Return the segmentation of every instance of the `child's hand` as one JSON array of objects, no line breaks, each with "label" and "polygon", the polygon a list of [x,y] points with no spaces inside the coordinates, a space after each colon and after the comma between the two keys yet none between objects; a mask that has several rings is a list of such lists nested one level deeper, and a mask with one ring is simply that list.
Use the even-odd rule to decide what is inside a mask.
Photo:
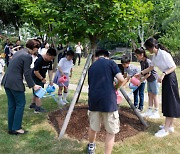
[{"label": "child's hand", "polygon": [[53,81],[51,81],[50,80],[49,85],[53,86]]},{"label": "child's hand", "polygon": [[136,77],[138,79],[140,79],[142,75],[140,74],[142,73],[138,73],[133,76]]}]

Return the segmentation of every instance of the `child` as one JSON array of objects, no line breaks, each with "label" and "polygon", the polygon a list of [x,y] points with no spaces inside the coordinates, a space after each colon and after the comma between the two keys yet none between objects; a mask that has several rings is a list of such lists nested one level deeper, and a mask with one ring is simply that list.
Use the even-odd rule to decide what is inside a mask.
[{"label": "child", "polygon": [[[44,84],[46,83],[46,74],[48,69],[49,79],[50,86],[51,85],[53,85],[52,80],[53,73],[52,68],[52,62],[54,59],[56,55],[56,50],[52,48],[51,48],[49,49],[48,49],[46,54],[42,56],[39,56],[37,60],[35,62],[34,67],[32,71],[32,75],[34,82],[38,85],[39,85],[44,88]],[[47,111],[41,107],[41,99],[39,99],[35,94],[33,90],[34,97],[32,102],[33,102],[30,106],[30,108],[35,108],[34,113],[38,113],[45,112]]]},{"label": "child", "polygon": [[171,55],[168,53],[166,48],[165,48],[160,44],[159,44],[157,40],[153,38],[148,38],[150,39],[146,40],[144,45],[149,52],[154,54],[152,60],[151,66],[144,70],[140,73],[136,75],[138,77],[143,75],[153,70],[154,66],[156,66],[160,69],[162,73],[161,74],[158,78],[158,82],[162,83],[162,112],[164,117],[165,115],[165,122],[164,126],[161,126],[160,130],[154,135],[157,137],[164,137],[168,135],[169,133],[173,133],[174,132],[173,121],[174,123],[174,118],[179,118],[180,116],[180,101],[178,85],[176,74],[175,72],[176,66]]},{"label": "child", "polygon": [[99,130],[100,132],[101,124],[104,124],[106,132],[105,147],[104,153],[109,154],[111,153],[113,148],[115,135],[119,132],[120,123],[119,118],[118,110],[117,101],[115,90],[116,90],[113,84],[114,78],[115,77],[117,78],[118,82],[117,88],[118,87],[119,88],[122,84],[124,81],[124,79],[116,63],[108,58],[109,54],[108,51],[104,50],[97,50],[96,53],[95,58],[96,56],[96,61],[91,65],[88,71],[88,83],[89,87],[88,100],[89,111],[88,109],[89,123],[90,123],[88,135],[89,137],[89,143],[87,147],[87,153],[90,154],[94,154],[96,145],[95,146],[96,135]]},{"label": "child", "polygon": [[[141,77],[141,81],[146,80],[147,80],[147,88],[149,100],[149,105],[148,109],[144,114],[143,112],[142,116],[156,119],[161,117],[160,116],[158,110],[159,103],[158,102],[158,85],[157,80],[158,76],[156,71],[154,69],[149,73],[147,73],[142,79]],[[143,47],[136,49],[135,52],[137,58],[140,62],[140,63],[142,70],[146,69],[147,68],[151,65],[151,60],[147,58],[147,56]],[[154,111],[153,113],[153,104],[155,108]]]},{"label": "child", "polygon": [[[145,82],[142,82],[140,86],[133,92],[134,96],[134,106],[139,109],[140,113],[143,109],[144,101],[144,94]],[[135,66],[130,64],[130,60],[129,57],[125,56],[123,56],[121,60],[122,65],[124,68],[124,72],[128,73],[127,74],[127,81],[133,76],[138,73],[140,72],[139,68]],[[138,105],[138,94],[139,92],[139,95],[140,101]]]},{"label": "child", "polygon": [[[67,51],[66,57],[62,58],[61,59],[58,64],[58,70],[57,70],[55,75],[54,80],[53,82],[59,86],[58,92],[59,100],[59,105],[65,105],[66,103],[70,103],[65,99],[67,98],[69,82],[69,77],[73,76],[72,75],[73,60],[72,60],[74,56],[74,52],[72,50],[68,50],[70,51]],[[64,76],[64,74],[67,78],[67,80],[64,84],[64,85],[58,81],[60,77]],[[62,92],[64,86],[64,92],[62,97]]]},{"label": "child", "polygon": [[[4,58],[4,54],[0,54],[0,83],[1,83],[3,75],[4,75],[4,71],[5,63]],[[1,91],[1,86],[0,89]]]}]

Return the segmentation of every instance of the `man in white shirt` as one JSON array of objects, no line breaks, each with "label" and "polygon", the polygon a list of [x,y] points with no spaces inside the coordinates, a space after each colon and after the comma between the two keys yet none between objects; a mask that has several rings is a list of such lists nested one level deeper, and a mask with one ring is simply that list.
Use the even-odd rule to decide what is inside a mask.
[{"label": "man in white shirt", "polygon": [[79,61],[78,59],[78,65],[80,65],[81,57],[81,53],[83,49],[83,48],[80,42],[79,41],[77,45],[75,45],[76,54],[75,55],[75,61],[74,65],[76,64],[76,60],[78,56]]}]

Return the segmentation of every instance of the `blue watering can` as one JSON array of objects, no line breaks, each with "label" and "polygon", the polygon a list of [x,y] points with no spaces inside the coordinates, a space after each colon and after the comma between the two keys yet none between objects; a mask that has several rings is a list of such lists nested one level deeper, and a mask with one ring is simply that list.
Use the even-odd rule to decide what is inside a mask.
[{"label": "blue watering can", "polygon": [[46,90],[43,88],[38,89],[40,90],[35,91],[35,95],[40,98],[41,98],[46,94]]},{"label": "blue watering can", "polygon": [[46,89],[47,93],[51,93],[55,91],[55,86],[48,85]]}]

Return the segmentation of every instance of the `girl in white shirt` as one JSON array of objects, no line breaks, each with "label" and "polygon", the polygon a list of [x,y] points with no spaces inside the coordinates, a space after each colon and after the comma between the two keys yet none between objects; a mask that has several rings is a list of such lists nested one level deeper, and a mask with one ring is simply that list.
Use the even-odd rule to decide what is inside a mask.
[{"label": "girl in white shirt", "polygon": [[162,112],[164,117],[165,115],[165,124],[161,126],[160,125],[160,130],[154,135],[157,137],[164,137],[168,135],[170,133],[174,132],[174,129],[173,124],[174,118],[179,118],[180,116],[180,99],[179,95],[178,84],[175,72],[176,66],[174,62],[172,57],[162,45],[158,44],[157,40],[153,38],[148,38],[150,39],[146,40],[144,45],[149,52],[154,54],[152,59],[152,63],[150,67],[144,70],[139,74],[136,76],[140,76],[145,74],[153,70],[154,66],[157,66],[161,71],[162,72],[158,79],[159,82],[162,83]]},{"label": "girl in white shirt", "polygon": [[[55,75],[54,80],[53,82],[59,86],[58,92],[59,100],[59,104],[61,105],[65,105],[66,103],[70,103],[65,99],[67,98],[69,82],[69,77],[73,76],[72,75],[73,60],[72,60],[74,56],[74,52],[71,50],[69,50],[66,55],[66,57],[62,58],[61,59],[58,64],[58,70],[57,70]],[[63,76],[66,76],[67,77],[67,81],[63,83],[63,84],[59,82],[59,78]],[[64,86],[64,92],[62,97],[62,95],[63,88]]]}]

